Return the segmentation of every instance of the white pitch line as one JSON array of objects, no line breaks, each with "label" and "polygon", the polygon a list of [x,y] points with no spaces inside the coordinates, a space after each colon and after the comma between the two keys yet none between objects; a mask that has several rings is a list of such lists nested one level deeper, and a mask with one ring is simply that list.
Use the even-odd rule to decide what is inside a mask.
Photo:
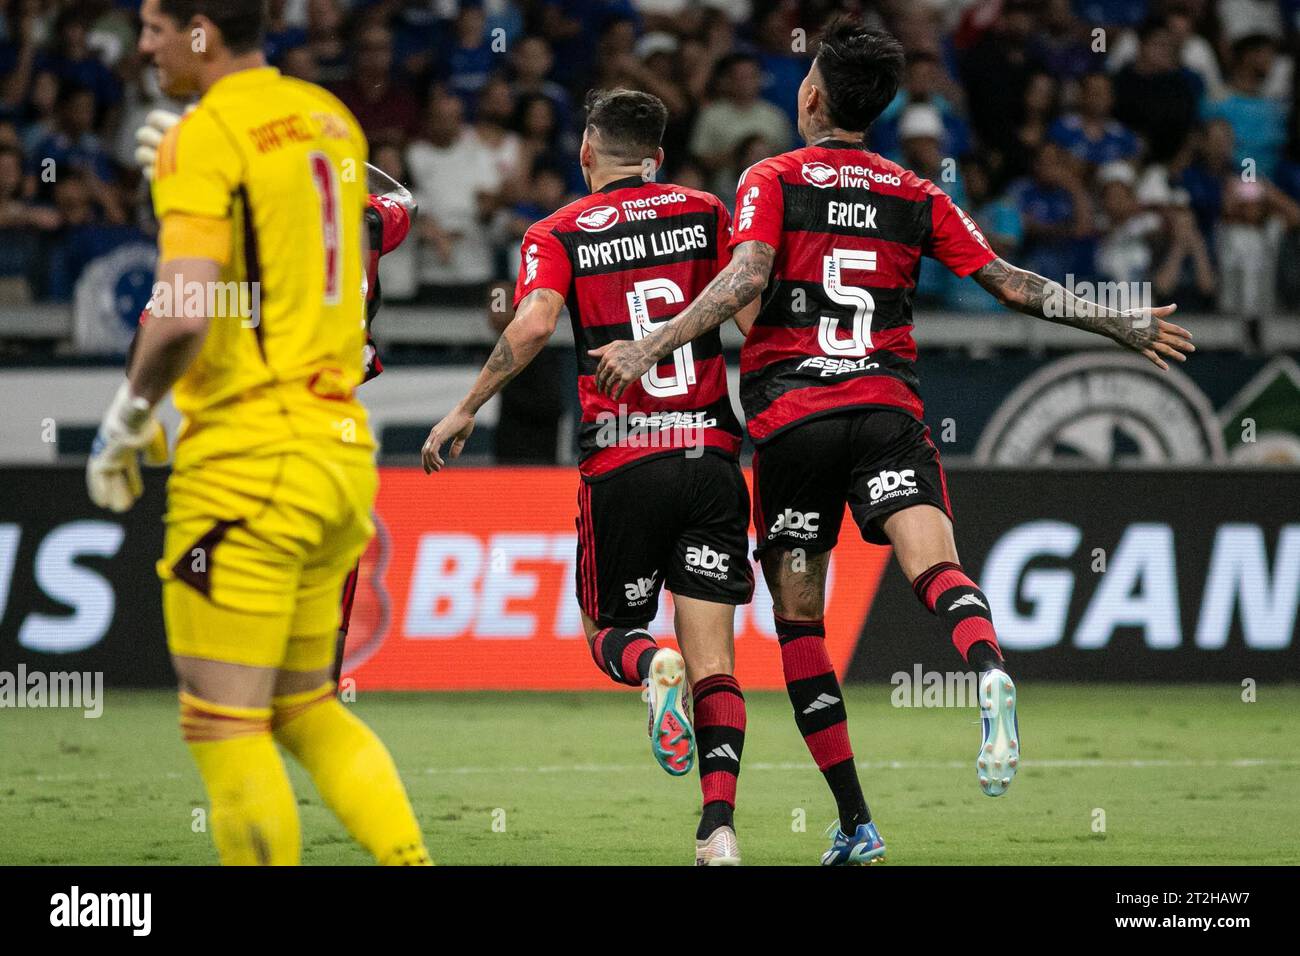
[{"label": "white pitch line", "polygon": [[[1163,768],[1246,769],[1260,767],[1300,767],[1300,758],[1243,758],[1229,761],[1207,760],[1129,759],[1125,760],[1090,759],[1021,760],[1020,769],[1159,769]],[[650,764],[643,762],[634,764],[582,764],[487,767],[482,766],[426,767],[421,772],[425,776],[447,775],[598,773],[623,773],[643,770]],[[856,761],[859,770],[944,770],[969,768],[971,761]],[[109,770],[92,774],[63,773],[57,774],[39,774],[31,778],[40,783],[112,780],[116,776]],[[775,762],[752,761],[741,764],[744,771],[771,771],[814,770],[816,765],[809,761]],[[186,775],[173,771],[157,775],[167,779],[179,779]]]},{"label": "white pitch line", "polygon": [[[1241,769],[1260,767],[1300,766],[1300,759],[1247,758],[1227,761],[1217,760],[1177,760],[1143,759],[1118,760],[1092,759],[1021,760],[1020,769],[1125,769],[1176,768]],[[539,774],[560,773],[611,773],[634,772],[645,768],[647,763],[633,764],[583,764],[494,767],[463,766],[459,767],[428,767],[423,770],[424,775],[469,775],[503,773]],[[940,770],[969,768],[971,761],[856,761],[859,770]],[[783,771],[815,769],[815,764],[808,762],[766,762],[742,762],[742,771]]]}]

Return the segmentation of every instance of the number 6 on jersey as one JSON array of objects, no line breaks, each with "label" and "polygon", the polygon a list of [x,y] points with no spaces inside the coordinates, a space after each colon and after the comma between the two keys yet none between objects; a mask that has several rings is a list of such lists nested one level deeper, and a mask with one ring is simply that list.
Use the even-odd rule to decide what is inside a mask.
[{"label": "number 6 on jersey", "polygon": [[[626,293],[634,338],[639,340],[668,321],[671,317],[656,321],[649,317],[648,302],[658,298],[674,306],[685,303],[685,296],[677,284],[665,277],[634,282],[633,291]],[[687,343],[673,352],[674,372],[666,378],[660,377],[657,366],[653,367],[642,376],[641,381],[647,393],[657,397],[668,397],[686,394],[696,381],[695,368],[691,343]]]}]

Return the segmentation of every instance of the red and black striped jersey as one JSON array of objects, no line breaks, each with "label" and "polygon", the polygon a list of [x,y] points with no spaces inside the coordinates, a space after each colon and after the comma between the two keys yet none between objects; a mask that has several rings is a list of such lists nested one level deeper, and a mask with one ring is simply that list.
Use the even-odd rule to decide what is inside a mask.
[{"label": "red and black striped jersey", "polygon": [[523,241],[514,305],[538,289],[551,289],[565,298],[575,337],[582,418],[579,429],[580,471],[589,480],[652,456],[699,448],[736,457],[743,433],[730,403],[720,335],[716,328],[676,350],[625,390],[617,401],[597,392],[594,375],[599,362],[587,352],[617,340],[639,339],[685,309],[728,262],[729,213],[716,196],[687,188],[629,177],[566,206],[528,229]]},{"label": "red and black striped jersey", "polygon": [[731,247],[757,239],[775,248],[776,254],[759,315],[741,352],[741,401],[752,441],[761,443],[797,421],[854,408],[885,407],[900,409],[919,419],[924,415],[915,371],[916,347],[912,335],[912,299],[922,256],[933,257],[963,278],[996,258],[974,222],[937,186],[857,144],[829,141],[762,161],[746,170],[739,183]]},{"label": "red and black striped jersey", "polygon": [[407,209],[397,201],[382,195],[370,195],[365,213],[365,221],[368,233],[366,344],[364,382],[370,381],[384,370],[371,335],[371,326],[382,302],[379,277],[379,259],[399,246],[407,237],[411,227],[411,218]]}]

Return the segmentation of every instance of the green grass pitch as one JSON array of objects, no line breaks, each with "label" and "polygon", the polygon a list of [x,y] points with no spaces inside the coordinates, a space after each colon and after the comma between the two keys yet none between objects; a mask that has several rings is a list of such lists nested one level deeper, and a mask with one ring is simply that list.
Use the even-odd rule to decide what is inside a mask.
[{"label": "green grass pitch", "polygon": [[[1243,703],[1239,686],[1023,685],[1019,692],[1024,764],[1007,797],[990,800],[979,792],[973,768],[979,721],[974,709],[894,709],[887,685],[848,687],[850,727],[869,803],[889,847],[889,866],[927,864],[1295,864],[1300,862],[1300,687],[1263,685],[1255,703]],[[699,802],[698,777],[670,778],[649,757],[644,706],[633,691],[621,694],[363,694],[353,707],[390,744],[437,862],[448,864],[690,864]],[[108,690],[99,720],[66,710],[8,710],[0,714],[5,760],[0,785],[0,864],[211,864],[216,858],[207,833],[194,831],[195,809],[205,807],[202,785],[178,736],[175,699],[170,693]],[[737,823],[746,864],[814,865],[827,843],[822,831],[834,816],[831,799],[798,736],[783,693],[751,693]],[[305,864],[362,864],[368,861],[321,804],[305,774],[293,767],[303,826]]]}]

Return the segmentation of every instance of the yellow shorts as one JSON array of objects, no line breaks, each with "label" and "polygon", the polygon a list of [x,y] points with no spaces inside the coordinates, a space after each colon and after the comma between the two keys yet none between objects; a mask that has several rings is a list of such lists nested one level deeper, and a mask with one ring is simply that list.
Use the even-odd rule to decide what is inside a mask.
[{"label": "yellow shorts", "polygon": [[372,456],[368,450],[323,446],[263,457],[207,459],[195,467],[174,473],[169,481],[164,556],[157,566],[162,581],[169,648],[173,654],[254,666],[308,671],[329,665],[333,652],[332,636],[339,626],[342,585],[375,531],[370,517],[379,482]]}]

